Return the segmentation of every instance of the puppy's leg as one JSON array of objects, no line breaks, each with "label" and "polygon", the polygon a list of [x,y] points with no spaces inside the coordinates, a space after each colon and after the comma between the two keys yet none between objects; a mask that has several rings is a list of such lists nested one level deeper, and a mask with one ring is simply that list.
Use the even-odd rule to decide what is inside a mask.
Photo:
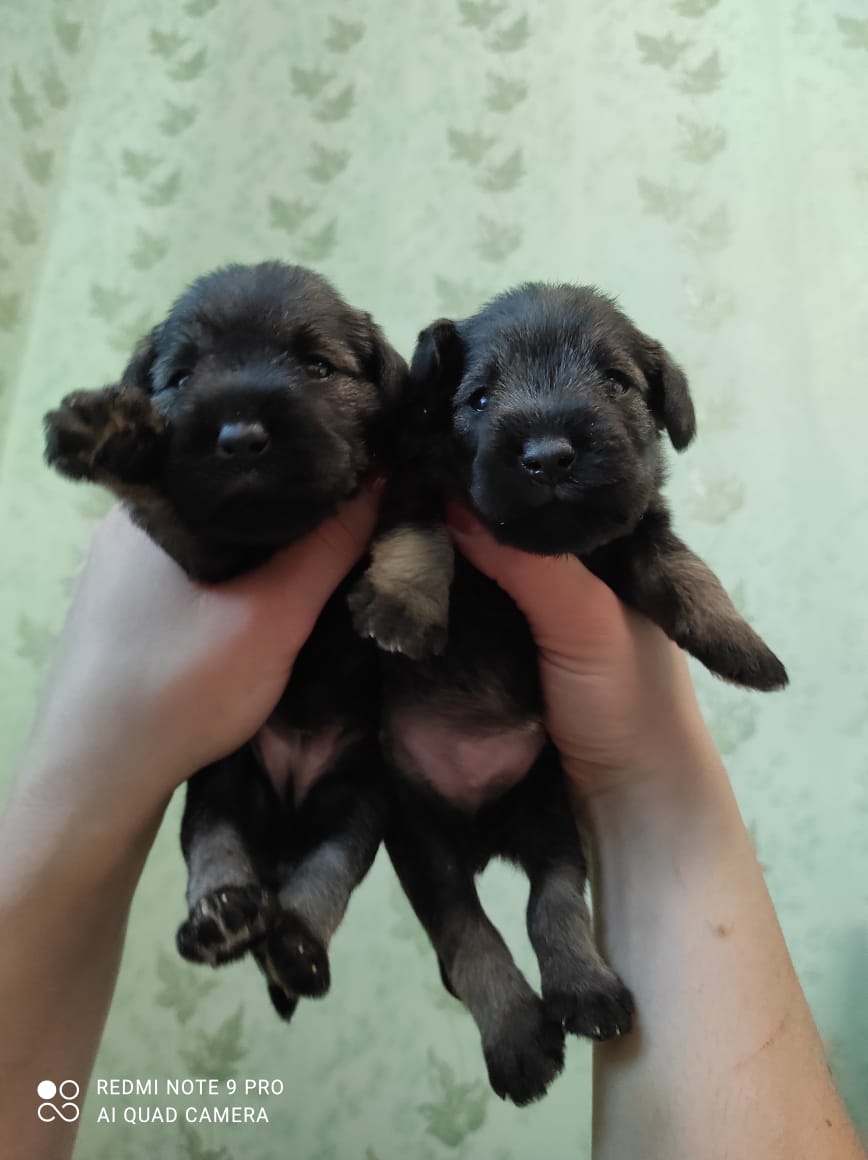
[{"label": "puppy's leg", "polygon": [[467,1007],[477,1024],[492,1088],[501,1097],[521,1106],[542,1097],[563,1066],[563,1032],[519,971],[506,944],[485,913],[475,888],[473,867],[468,861],[461,843],[425,801],[413,804],[409,788],[386,836],[387,849],[405,893],[428,934],[439,959],[441,974],[449,990]]},{"label": "puppy's leg", "polygon": [[302,841],[293,858],[279,873],[276,911],[263,944],[255,955],[269,983],[269,992],[276,1009],[285,1018],[292,1014],[297,996],[318,997],[327,993],[330,983],[328,944],[344,916],[350,897],[370,869],[386,828],[387,805],[381,774],[382,759],[376,744],[364,743],[342,755],[338,766],[320,778],[305,798],[292,821],[293,832]]},{"label": "puppy's leg", "polygon": [[649,531],[641,529],[623,541],[614,568],[608,559],[599,571],[593,558],[587,562],[616,592],[623,600],[655,621],[668,636],[714,673],[731,682],[751,688],[768,691],[786,686],[788,678],[783,664],[738,612],[718,579],[705,563],[667,528],[656,528],[650,522]]},{"label": "puppy's leg", "polygon": [[188,869],[187,901],[190,915],[178,930],[176,939],[179,952],[190,961],[218,965],[240,957],[253,943],[262,938],[276,910],[276,898],[262,883],[259,864],[250,851],[261,854],[274,845],[269,828],[280,806],[277,796],[248,747],[199,772],[189,781],[181,831],[182,847]]},{"label": "puppy's leg", "polygon": [[394,527],[378,536],[372,545],[370,563],[348,598],[355,626],[360,635],[373,638],[384,651],[401,653],[415,659],[442,652],[447,640],[450,588],[453,576],[454,556],[451,541],[442,526],[407,523]]},{"label": "puppy's leg", "polygon": [[628,990],[599,954],[593,938],[590,916],[585,897],[587,870],[581,841],[575,824],[557,756],[549,746],[525,780],[504,802],[498,827],[504,838],[502,854],[518,862],[529,876],[530,892],[527,910],[527,929],[540,966],[542,994],[548,1013],[569,1032],[601,1041],[626,1033],[632,1024],[633,1000]]}]

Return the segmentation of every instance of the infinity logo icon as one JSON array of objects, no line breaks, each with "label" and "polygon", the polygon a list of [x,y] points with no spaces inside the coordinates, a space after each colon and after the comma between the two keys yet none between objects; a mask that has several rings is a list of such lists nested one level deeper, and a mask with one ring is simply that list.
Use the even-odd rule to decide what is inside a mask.
[{"label": "infinity logo icon", "polygon": [[[43,1122],[48,1123],[53,1122],[59,1119],[69,1123],[75,1122],[79,1117],[81,1111],[74,1101],[78,1100],[80,1088],[76,1081],[66,1080],[57,1085],[52,1080],[43,1080],[37,1086],[37,1096],[44,1102],[40,1103],[37,1109],[38,1118]],[[58,1098],[62,1101],[59,1105],[51,1102]]]}]

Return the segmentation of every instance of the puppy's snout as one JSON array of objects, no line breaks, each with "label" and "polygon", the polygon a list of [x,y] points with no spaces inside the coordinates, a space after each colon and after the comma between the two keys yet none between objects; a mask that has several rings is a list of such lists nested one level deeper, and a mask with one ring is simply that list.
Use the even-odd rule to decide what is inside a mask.
[{"label": "puppy's snout", "polygon": [[575,462],[576,454],[574,446],[565,435],[544,435],[528,439],[523,446],[519,457],[522,468],[530,475],[541,482],[552,484],[560,482],[567,478]]},{"label": "puppy's snout", "polygon": [[260,422],[235,422],[222,425],[217,436],[217,449],[220,454],[227,457],[233,457],[240,460],[254,458],[263,454],[269,446],[270,441],[267,431]]}]

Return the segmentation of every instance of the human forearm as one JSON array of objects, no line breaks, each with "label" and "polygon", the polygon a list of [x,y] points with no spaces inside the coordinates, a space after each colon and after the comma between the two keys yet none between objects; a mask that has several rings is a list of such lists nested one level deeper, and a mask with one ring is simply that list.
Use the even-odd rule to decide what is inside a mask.
[{"label": "human forearm", "polygon": [[[84,1094],[115,984],[132,896],[158,825],[163,805],[125,817],[125,832],[113,833],[96,818],[83,815],[50,776],[50,771],[33,757],[27,760],[22,781],[0,820],[0,928],[6,932],[0,963],[0,1153],[28,1160],[58,1160],[71,1154],[76,1126],[59,1119],[47,1124],[36,1117],[38,1082],[74,1080]],[[61,779],[76,777],[73,759],[56,767]]]},{"label": "human forearm", "polygon": [[587,811],[597,853],[595,904],[604,952],[634,992],[637,1009],[636,1031],[624,1041],[600,1046],[595,1051],[594,1158],[600,1160],[639,1156],[648,1160],[714,1160],[746,1155],[755,1160],[861,1160],[863,1152],[831,1081],[820,1039],[798,982],[762,874],[724,770],[710,742],[698,740],[684,751],[682,767],[591,798]]}]

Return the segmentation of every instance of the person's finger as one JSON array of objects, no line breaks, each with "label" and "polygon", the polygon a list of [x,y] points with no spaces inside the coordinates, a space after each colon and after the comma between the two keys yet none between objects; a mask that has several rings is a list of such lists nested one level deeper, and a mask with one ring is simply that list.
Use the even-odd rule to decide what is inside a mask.
[{"label": "person's finger", "polygon": [[463,506],[451,505],[447,513],[447,527],[457,547],[472,564],[499,584],[513,599],[526,616],[539,647],[565,652],[577,648],[593,652],[609,640],[613,630],[621,627],[623,611],[614,593],[576,558],[567,556],[538,556],[498,543],[473,513]]}]

